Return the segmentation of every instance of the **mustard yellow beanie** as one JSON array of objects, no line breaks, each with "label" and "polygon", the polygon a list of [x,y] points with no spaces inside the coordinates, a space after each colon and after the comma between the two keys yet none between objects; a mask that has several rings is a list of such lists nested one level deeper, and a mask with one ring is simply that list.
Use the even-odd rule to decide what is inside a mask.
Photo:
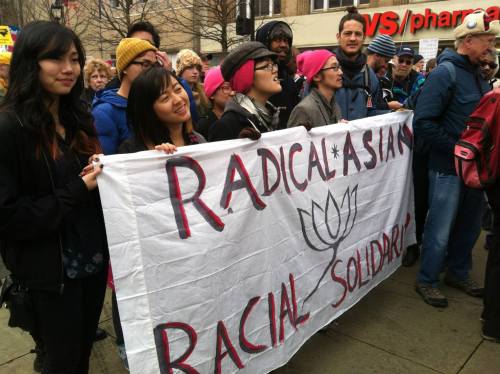
[{"label": "mustard yellow beanie", "polygon": [[118,77],[120,77],[123,70],[139,55],[147,51],[157,51],[157,48],[148,41],[136,38],[123,38],[120,42],[116,50],[116,68]]}]

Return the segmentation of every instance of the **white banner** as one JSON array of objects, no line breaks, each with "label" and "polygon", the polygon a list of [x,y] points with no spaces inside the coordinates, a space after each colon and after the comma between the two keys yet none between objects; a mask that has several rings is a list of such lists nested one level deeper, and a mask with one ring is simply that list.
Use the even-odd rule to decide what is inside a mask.
[{"label": "white banner", "polygon": [[342,124],[315,128],[309,132],[302,127],[264,134],[258,142],[245,139],[182,147],[173,156],[154,151],[105,157],[103,174],[98,179],[120,312],[131,373],[265,373],[285,364],[312,335],[348,309],[399,267],[404,248],[414,242],[413,205],[411,171],[411,112],[400,112]]}]

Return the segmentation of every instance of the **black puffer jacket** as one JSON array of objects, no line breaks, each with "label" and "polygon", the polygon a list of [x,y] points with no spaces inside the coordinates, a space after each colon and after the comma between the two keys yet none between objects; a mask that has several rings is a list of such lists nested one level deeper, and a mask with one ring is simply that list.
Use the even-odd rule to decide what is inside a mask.
[{"label": "black puffer jacket", "polygon": [[105,232],[99,197],[97,191],[89,192],[84,182],[78,175],[86,164],[88,156],[64,153],[70,162],[65,164],[64,170],[58,169],[54,160],[41,154],[37,156],[37,146],[28,129],[21,125],[15,115],[2,112],[0,116],[0,248],[3,261],[15,279],[28,288],[33,289],[62,292],[64,285],[64,273],[62,261],[62,228],[71,223],[71,235],[80,239],[76,245],[105,253],[105,261],[108,256]]}]

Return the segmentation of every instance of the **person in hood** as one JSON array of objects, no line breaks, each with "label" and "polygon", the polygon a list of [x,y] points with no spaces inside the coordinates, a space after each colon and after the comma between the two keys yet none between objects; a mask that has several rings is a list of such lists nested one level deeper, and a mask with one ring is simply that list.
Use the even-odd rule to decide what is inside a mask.
[{"label": "person in hood", "polygon": [[287,127],[288,120],[293,109],[300,102],[301,80],[295,80],[294,74],[290,72],[288,65],[292,57],[292,50],[293,34],[289,25],[282,21],[272,21],[265,24],[258,29],[256,33],[256,40],[260,42],[277,55],[278,71],[278,77],[282,87],[282,91],[270,97],[269,101],[280,110],[280,119],[278,129],[283,129]]},{"label": "person in hood", "polygon": [[306,78],[307,82],[311,88],[310,93],[296,106],[292,112],[289,120],[288,127],[304,125],[307,127],[323,126],[340,122],[341,118],[340,109],[335,101],[335,92],[342,87],[342,71],[336,57],[332,52],[325,50],[315,50],[301,53],[297,58],[298,69]]},{"label": "person in hood", "polygon": [[97,92],[92,107],[92,111],[97,131],[103,150],[104,154],[116,154],[121,143],[130,137],[129,128],[127,123],[126,114],[127,100],[130,88],[132,83],[139,74],[157,63],[156,53],[157,49],[147,41],[135,38],[124,38],[119,44],[116,51],[116,57],[117,73],[120,80],[120,87],[117,89],[110,89]]},{"label": "person in hood", "polygon": [[242,137],[249,137],[253,139],[258,139],[261,133],[275,130],[278,126],[279,120],[279,110],[268,100],[271,96],[281,91],[281,86],[278,79],[278,66],[276,62],[276,54],[268,50],[262,43],[253,41],[243,43],[234,49],[224,60],[221,66],[221,70],[224,80],[229,81],[232,88],[236,93],[227,103],[222,117],[210,127],[208,134],[209,141],[227,140]]},{"label": "person in hood", "polygon": [[438,58],[438,65],[428,77],[417,100],[413,125],[416,134],[429,148],[429,210],[424,229],[421,256],[421,265],[417,277],[416,290],[428,304],[437,307],[447,307],[447,297],[438,289],[440,272],[446,267],[445,283],[474,297],[482,297],[483,289],[471,277],[469,273],[472,266],[471,252],[480,232],[483,201],[483,191],[467,187],[456,173],[454,162],[454,148],[461,134],[465,130],[466,122],[483,95],[489,91],[489,86],[481,77],[479,68],[481,57],[493,51],[495,47],[495,38],[500,32],[500,21],[492,21],[484,11],[476,11],[465,17],[462,24],[454,29],[456,50],[447,49]]},{"label": "person in hood", "polygon": [[386,113],[387,104],[383,101],[382,92],[378,78],[371,68],[367,64],[367,57],[361,51],[365,37],[366,23],[365,18],[357,11],[356,7],[351,7],[347,9],[348,13],[341,19],[337,36],[339,47],[334,50],[343,72],[343,87],[336,94],[336,100],[341,109],[342,117],[348,121]]}]

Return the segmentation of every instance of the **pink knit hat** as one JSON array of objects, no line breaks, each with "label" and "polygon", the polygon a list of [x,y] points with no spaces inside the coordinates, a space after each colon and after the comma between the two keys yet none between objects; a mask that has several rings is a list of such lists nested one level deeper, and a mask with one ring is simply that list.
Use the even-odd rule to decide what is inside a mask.
[{"label": "pink knit hat", "polygon": [[222,75],[220,65],[215,67],[208,70],[205,76],[204,85],[204,92],[208,98],[212,97],[218,88],[224,83],[224,79]]},{"label": "pink knit hat", "polygon": [[315,75],[318,74],[325,64],[330,57],[335,56],[335,54],[325,49],[320,50],[306,51],[296,56],[297,66],[298,72],[306,77],[307,82],[310,83]]}]

